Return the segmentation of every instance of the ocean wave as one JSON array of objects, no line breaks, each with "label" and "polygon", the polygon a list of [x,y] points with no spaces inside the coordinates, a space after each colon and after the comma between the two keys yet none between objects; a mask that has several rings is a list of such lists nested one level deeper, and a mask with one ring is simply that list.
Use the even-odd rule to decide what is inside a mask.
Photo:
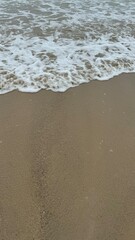
[{"label": "ocean wave", "polygon": [[16,89],[20,91],[36,92],[42,89],[50,89],[54,91],[64,91],[71,87],[76,86],[84,82],[88,82],[92,80],[107,80],[123,72],[135,72],[135,46],[134,48],[135,36],[134,30],[135,22],[135,4],[132,0],[127,6],[127,0],[111,1],[102,1],[97,0],[93,1],[84,0],[84,1],[77,0],[73,2],[64,0],[62,1],[53,0],[49,1],[41,0],[43,1],[20,1],[0,0],[0,21],[1,25],[0,32],[0,94]]}]

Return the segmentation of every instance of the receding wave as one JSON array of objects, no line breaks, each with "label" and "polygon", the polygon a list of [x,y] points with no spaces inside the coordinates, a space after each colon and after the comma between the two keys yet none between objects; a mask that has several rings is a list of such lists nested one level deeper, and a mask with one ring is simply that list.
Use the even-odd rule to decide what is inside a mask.
[{"label": "receding wave", "polygon": [[5,93],[15,89],[22,91],[35,92],[41,89],[50,89],[54,91],[64,91],[71,87],[76,86],[84,82],[88,82],[92,80],[106,80],[123,72],[135,72],[135,34],[134,30],[135,24],[135,5],[134,1],[119,0],[118,2],[110,0],[106,1],[94,0],[96,1],[88,0],[63,1],[53,0],[48,1],[42,0],[36,1],[18,0],[14,1],[6,0],[0,0],[0,90],[0,94]]}]

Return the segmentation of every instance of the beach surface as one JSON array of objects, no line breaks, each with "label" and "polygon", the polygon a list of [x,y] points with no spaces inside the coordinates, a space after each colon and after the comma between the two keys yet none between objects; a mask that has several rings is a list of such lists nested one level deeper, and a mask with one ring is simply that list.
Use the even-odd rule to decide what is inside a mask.
[{"label": "beach surface", "polygon": [[56,93],[45,90],[35,94],[23,93],[15,91],[4,95],[0,95],[0,240],[135,240],[135,74],[124,74],[109,81],[94,81],[88,84],[83,84],[78,87],[70,89],[64,93]]}]

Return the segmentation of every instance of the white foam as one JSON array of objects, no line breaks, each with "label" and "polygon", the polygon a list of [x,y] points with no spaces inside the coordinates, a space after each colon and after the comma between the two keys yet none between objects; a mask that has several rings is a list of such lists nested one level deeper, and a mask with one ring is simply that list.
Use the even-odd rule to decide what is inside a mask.
[{"label": "white foam", "polygon": [[37,1],[19,0],[0,0],[0,21],[1,25],[0,30],[0,94],[5,93],[15,89],[28,92],[35,92],[45,88],[55,91],[59,91],[63,92],[69,88],[91,80],[107,80],[123,72],[135,72],[135,37],[134,33],[135,15],[135,5],[134,1],[128,1],[124,0],[114,1],[110,0],[106,1],[94,0],[96,1],[80,0],[73,1],[69,0],[52,0],[48,1],[42,0]]}]

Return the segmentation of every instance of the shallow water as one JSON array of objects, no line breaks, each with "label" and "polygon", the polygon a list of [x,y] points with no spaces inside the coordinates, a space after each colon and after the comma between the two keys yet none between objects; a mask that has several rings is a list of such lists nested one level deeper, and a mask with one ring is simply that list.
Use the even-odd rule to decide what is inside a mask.
[{"label": "shallow water", "polygon": [[77,86],[81,83],[93,80],[106,80],[123,72],[135,72],[135,67],[135,2],[123,0],[116,1],[94,0],[75,1],[67,0],[52,0],[48,1],[42,0],[36,1],[18,0],[14,1],[8,0],[0,0],[0,93],[5,93],[15,89],[22,91],[35,92],[45,88],[55,91],[64,91],[71,87]]}]

